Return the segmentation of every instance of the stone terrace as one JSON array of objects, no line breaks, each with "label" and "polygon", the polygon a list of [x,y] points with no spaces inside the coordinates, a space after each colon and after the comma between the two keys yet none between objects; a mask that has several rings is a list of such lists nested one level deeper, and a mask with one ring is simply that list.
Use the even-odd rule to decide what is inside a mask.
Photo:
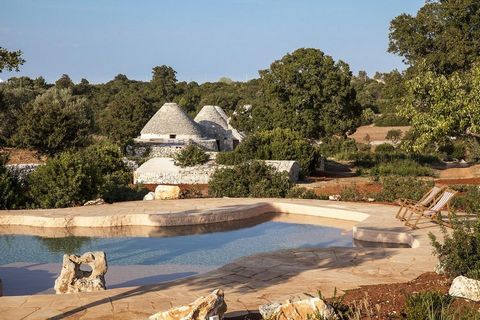
[{"label": "stone terrace", "polygon": [[[305,292],[315,294],[319,290],[326,296],[333,295],[334,289],[345,290],[368,284],[401,282],[412,279],[422,273],[433,269],[437,261],[432,255],[427,234],[431,231],[438,234],[440,228],[427,222],[414,231],[409,230],[393,217],[399,207],[376,204],[350,203],[310,200],[256,199],[196,199],[192,200],[181,200],[121,203],[99,207],[87,207],[52,210],[4,211],[0,215],[0,225],[27,224],[50,226],[69,226],[97,222],[104,226],[121,224],[166,225],[226,220],[261,214],[268,211],[278,211],[357,221],[354,230],[354,237],[369,240],[409,243],[415,248],[336,248],[287,250],[242,258],[217,270],[193,277],[166,283],[136,287],[113,289],[102,292],[65,295],[38,295],[0,298],[0,319],[142,319],[156,312],[193,301],[199,296],[206,294],[217,288],[224,288],[228,309],[227,315],[256,310],[260,304],[271,301],[281,301],[289,298],[302,297]],[[352,221],[345,221],[343,226],[347,228],[352,226]],[[342,220],[337,220],[336,227],[342,227]]]}]

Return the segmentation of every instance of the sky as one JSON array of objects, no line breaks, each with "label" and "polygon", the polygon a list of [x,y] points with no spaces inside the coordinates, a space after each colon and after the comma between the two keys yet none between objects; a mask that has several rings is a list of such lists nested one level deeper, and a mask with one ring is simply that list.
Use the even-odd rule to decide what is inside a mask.
[{"label": "sky", "polygon": [[405,68],[401,58],[387,52],[388,42],[389,22],[401,13],[415,14],[423,4],[423,0],[137,0],[0,0],[0,46],[12,50],[22,49],[25,62],[20,72],[0,72],[0,78],[5,80],[12,76],[42,76],[49,82],[53,82],[63,74],[67,74],[77,83],[82,77],[93,83],[107,82],[120,72],[131,79],[150,80],[152,67],[159,65],[168,65],[174,68],[180,81],[215,81],[224,76],[241,82],[258,76],[258,70],[266,69],[274,61],[298,48],[309,47],[319,48],[336,60],[340,59],[348,63],[354,73],[364,69],[371,76],[377,71],[387,72],[396,68],[400,70]]}]

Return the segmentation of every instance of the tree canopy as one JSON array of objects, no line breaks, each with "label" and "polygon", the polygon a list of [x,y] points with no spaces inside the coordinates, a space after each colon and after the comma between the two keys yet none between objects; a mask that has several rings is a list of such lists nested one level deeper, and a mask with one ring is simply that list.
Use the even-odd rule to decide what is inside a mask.
[{"label": "tree canopy", "polygon": [[26,61],[21,57],[23,52],[19,50],[15,51],[9,51],[6,49],[2,47],[0,47],[0,73],[5,70],[10,71],[19,71],[19,66],[23,64]]},{"label": "tree canopy", "polygon": [[434,71],[441,74],[448,74],[458,71],[467,71],[480,56],[480,2],[476,0],[428,0],[415,16],[403,14],[390,21],[389,52],[398,54],[404,58],[404,62],[412,66],[416,66],[423,61]]}]

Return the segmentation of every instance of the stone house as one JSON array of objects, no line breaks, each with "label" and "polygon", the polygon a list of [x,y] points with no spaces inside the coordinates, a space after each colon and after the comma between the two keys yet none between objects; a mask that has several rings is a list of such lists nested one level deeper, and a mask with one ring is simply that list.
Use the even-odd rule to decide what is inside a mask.
[{"label": "stone house", "polygon": [[227,115],[219,106],[204,106],[195,119],[194,121],[184,112],[182,108],[175,103],[165,103],[147,123],[141,131],[139,136],[135,141],[134,153],[138,155],[143,155],[148,151],[151,157],[171,157],[188,144],[196,144],[208,151],[224,151],[233,150],[240,142],[244,136],[230,126]]}]

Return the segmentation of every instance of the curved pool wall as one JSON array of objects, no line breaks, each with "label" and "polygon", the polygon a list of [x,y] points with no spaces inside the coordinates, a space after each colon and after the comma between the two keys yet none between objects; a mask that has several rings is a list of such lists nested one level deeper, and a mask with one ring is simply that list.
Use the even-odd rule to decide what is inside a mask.
[{"label": "curved pool wall", "polygon": [[[294,214],[345,220],[359,223],[364,222],[371,216],[367,213],[335,204],[323,205],[304,204],[294,200],[286,201],[280,201],[276,199],[255,199],[256,202],[222,206],[218,207],[171,212],[159,210],[153,213],[129,213],[137,208],[120,207],[116,214],[98,212],[96,208],[83,207],[75,208],[75,215],[68,209],[40,210],[23,210],[20,215],[14,211],[10,211],[0,214],[0,226],[26,226],[48,228],[71,228],[76,227],[91,228],[137,226],[155,227],[174,226],[203,225],[207,224],[241,220],[257,217],[269,212]],[[370,227],[363,224],[353,228],[353,239],[372,242],[382,242],[400,244],[406,244],[414,249],[420,246],[419,242],[409,233],[402,231],[383,230],[375,227]]]},{"label": "curved pool wall", "polygon": [[91,237],[83,237],[49,238],[25,235],[0,235],[0,278],[4,278],[4,287],[5,295],[31,294],[52,292],[53,282],[61,267],[62,256],[65,252],[76,253],[99,250],[106,252],[109,269],[106,280],[109,288],[128,285],[140,285],[155,282],[169,281],[194,275],[212,270],[227,264],[239,258],[256,254],[288,249],[306,248],[353,247],[352,233],[339,228],[328,227],[317,224],[294,223],[285,221],[275,221],[276,215],[265,215],[258,219],[213,225],[206,229],[199,230],[194,227],[166,227],[170,232],[160,234],[156,237],[113,237],[109,238]]}]

